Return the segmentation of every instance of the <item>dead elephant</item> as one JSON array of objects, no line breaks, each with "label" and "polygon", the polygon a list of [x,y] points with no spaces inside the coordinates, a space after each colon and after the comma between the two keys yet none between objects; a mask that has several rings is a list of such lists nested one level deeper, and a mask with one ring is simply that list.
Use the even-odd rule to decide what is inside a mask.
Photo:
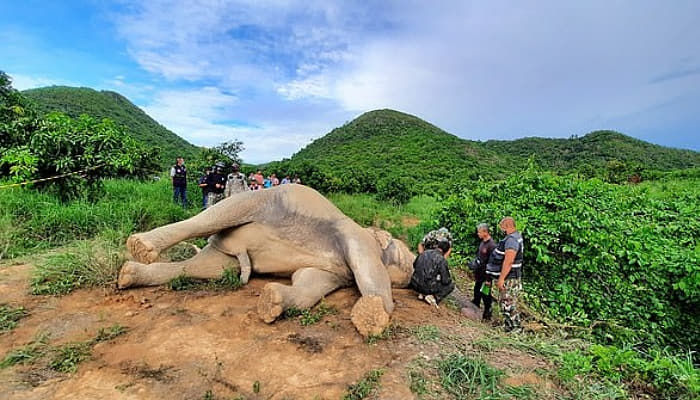
[{"label": "dead elephant", "polygon": [[[292,284],[267,283],[258,301],[257,310],[264,322],[271,323],[289,307],[308,308],[336,289],[356,284],[362,295],[352,309],[352,321],[362,335],[380,334],[387,325],[394,307],[391,287],[407,287],[411,277],[415,257],[404,243],[391,237],[387,232],[372,228],[362,228],[316,191],[303,185],[294,184],[280,186],[265,190],[239,193],[189,219],[133,235],[127,241],[127,248],[136,261],[126,262],[119,273],[118,288],[164,284],[180,275],[203,279],[219,278],[227,266],[239,265],[242,283],[246,283],[251,273],[291,276]],[[197,237],[210,237],[208,245],[192,258],[181,262],[156,262],[161,252],[180,242]]]}]

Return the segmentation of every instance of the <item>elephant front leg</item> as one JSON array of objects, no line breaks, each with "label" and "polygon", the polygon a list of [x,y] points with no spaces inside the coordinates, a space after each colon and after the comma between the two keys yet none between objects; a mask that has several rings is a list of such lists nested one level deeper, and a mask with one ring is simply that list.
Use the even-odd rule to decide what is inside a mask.
[{"label": "elephant front leg", "polygon": [[300,309],[304,309],[312,307],[326,295],[343,286],[348,286],[350,282],[346,279],[334,273],[313,268],[302,268],[293,273],[291,286],[273,282],[265,285],[258,301],[257,308],[258,313],[265,322],[270,323],[279,317],[286,310],[293,307]]},{"label": "elephant front leg", "polygon": [[198,254],[187,260],[179,262],[144,264],[138,262],[128,261],[123,265],[118,278],[118,288],[123,289],[131,287],[162,285],[181,275],[197,279],[215,279],[221,277],[225,269],[230,268],[239,269],[237,259],[219,251],[210,246],[205,246]]}]

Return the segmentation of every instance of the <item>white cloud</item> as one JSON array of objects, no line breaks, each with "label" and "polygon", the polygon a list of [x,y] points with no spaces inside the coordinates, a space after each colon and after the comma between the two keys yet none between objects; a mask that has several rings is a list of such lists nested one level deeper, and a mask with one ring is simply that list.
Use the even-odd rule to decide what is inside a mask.
[{"label": "white cloud", "polygon": [[152,102],[143,106],[143,110],[166,127],[191,142],[211,147],[223,142],[235,139],[244,141],[245,151],[241,154],[245,162],[260,163],[287,157],[308,143],[312,137],[318,137],[332,128],[334,124],[316,121],[302,122],[291,120],[257,121],[255,126],[230,122],[236,118],[239,100],[236,96],[222,92],[219,88],[205,87],[201,89],[183,90],[170,90],[158,92]]},{"label": "white cloud", "polygon": [[[236,92],[236,104],[208,105],[194,114],[187,102],[165,104],[165,98],[153,100],[149,110],[169,116],[163,122],[183,127],[182,134],[196,141],[226,135],[243,135],[257,141],[264,137],[255,135],[268,128],[280,135],[292,135],[282,147],[297,148],[292,144],[310,135],[294,136],[293,119],[308,132],[315,128],[339,126],[348,116],[376,108],[392,108],[418,115],[455,134],[475,139],[520,137],[524,135],[565,136],[598,128],[635,129],[630,117],[681,96],[700,101],[700,74],[690,74],[700,66],[700,51],[694,40],[700,33],[697,22],[700,5],[692,1],[661,5],[651,2],[594,2],[576,3],[552,1],[524,4],[452,1],[436,2],[330,2],[318,0],[257,2],[201,0],[185,2],[156,0],[131,3],[130,11],[117,18],[119,34],[126,40],[129,53],[142,68],[165,79],[172,88],[187,80],[187,86],[214,87],[223,92]],[[227,127],[220,123],[223,109],[235,110],[239,119],[261,128]],[[688,111],[663,108],[666,118],[685,119]],[[662,122],[656,122],[661,141]],[[307,106],[315,112],[297,112]]]},{"label": "white cloud", "polygon": [[8,72],[8,74],[12,79],[12,86],[18,90],[23,90],[42,87],[56,85],[75,86],[75,84],[65,80],[61,79],[47,78],[49,77],[32,76]]}]

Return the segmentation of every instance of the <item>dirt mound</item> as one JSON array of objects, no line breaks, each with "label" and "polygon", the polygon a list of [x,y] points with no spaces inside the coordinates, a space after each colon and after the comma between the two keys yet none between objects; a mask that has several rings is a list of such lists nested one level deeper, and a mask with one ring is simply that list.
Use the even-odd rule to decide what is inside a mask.
[{"label": "dirt mound", "polygon": [[[80,290],[64,297],[37,297],[28,295],[28,266],[0,267],[0,303],[22,304],[30,313],[13,331],[0,335],[0,357],[4,357],[8,352],[32,342],[43,331],[51,346],[88,340],[101,328],[118,324],[127,328],[125,333],[113,339],[96,343],[88,360],[81,363],[74,373],[47,372],[45,366],[28,364],[0,370],[0,399],[201,399],[208,393],[215,398],[280,399],[340,399],[349,385],[358,382],[369,370],[384,369],[377,397],[389,399],[413,398],[410,388],[409,370],[416,359],[433,360],[444,350],[439,340],[424,342],[412,333],[418,327],[430,324],[465,346],[483,335],[485,327],[461,318],[458,311],[442,307],[436,309],[418,300],[411,290],[394,290],[396,308],[392,318],[392,329],[369,343],[358,333],[351,321],[351,310],[360,295],[355,289],[342,289],[328,296],[324,303],[338,311],[327,315],[319,323],[303,326],[298,318],[283,319],[271,324],[264,323],[255,312],[257,299],[268,279],[255,279],[236,292],[198,291],[173,292],[165,288],[145,288],[119,292],[111,289]],[[533,364],[541,367],[542,360]]]}]

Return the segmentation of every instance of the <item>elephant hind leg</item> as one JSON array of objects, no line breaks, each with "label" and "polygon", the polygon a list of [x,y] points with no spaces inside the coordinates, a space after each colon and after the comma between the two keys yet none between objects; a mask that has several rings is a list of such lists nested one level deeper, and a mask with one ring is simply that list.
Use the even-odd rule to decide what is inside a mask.
[{"label": "elephant hind leg", "polygon": [[265,322],[270,323],[276,319],[286,310],[292,307],[303,309],[312,307],[326,295],[341,287],[348,286],[350,282],[337,274],[314,268],[304,268],[296,271],[292,276],[292,286],[273,282],[265,285],[258,301],[257,308],[258,313]]},{"label": "elephant hind leg", "polygon": [[123,265],[119,275],[118,286],[121,289],[138,286],[154,286],[164,284],[181,275],[197,279],[213,279],[221,277],[225,268],[239,268],[236,258],[219,251],[207,244],[198,254],[187,260],[178,262],[145,264],[129,261]]}]

